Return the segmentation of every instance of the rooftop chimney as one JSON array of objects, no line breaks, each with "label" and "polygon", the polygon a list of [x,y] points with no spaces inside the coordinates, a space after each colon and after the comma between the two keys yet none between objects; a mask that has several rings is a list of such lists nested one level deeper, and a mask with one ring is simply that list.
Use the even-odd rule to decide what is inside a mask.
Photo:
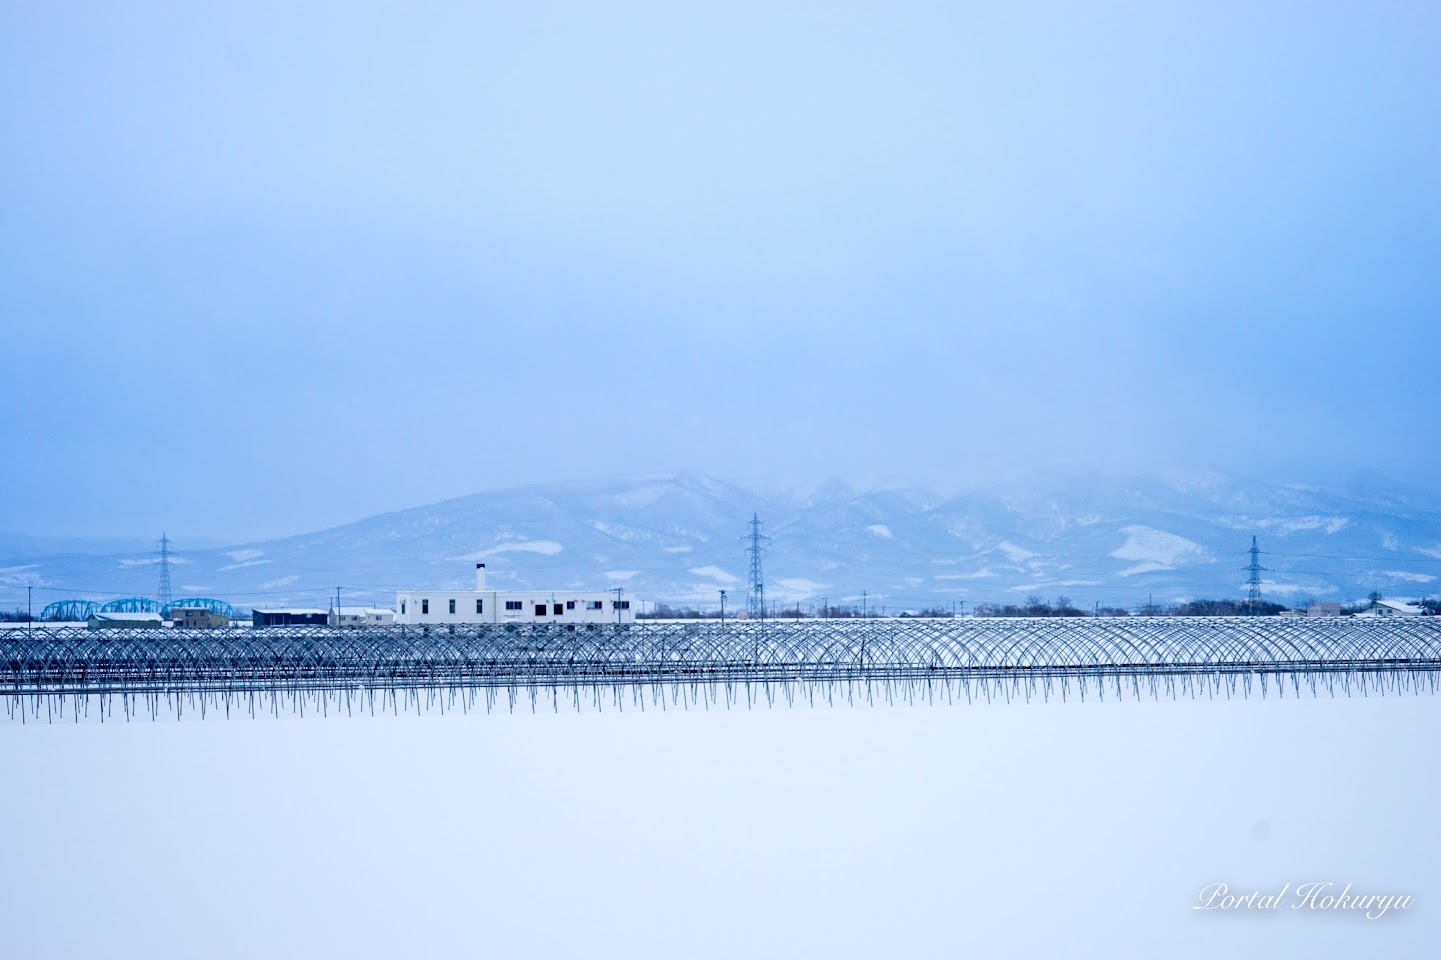
[{"label": "rooftop chimney", "polygon": [[476,591],[480,592],[485,590],[485,584],[486,574],[485,570],[486,564],[479,561],[476,565]]}]

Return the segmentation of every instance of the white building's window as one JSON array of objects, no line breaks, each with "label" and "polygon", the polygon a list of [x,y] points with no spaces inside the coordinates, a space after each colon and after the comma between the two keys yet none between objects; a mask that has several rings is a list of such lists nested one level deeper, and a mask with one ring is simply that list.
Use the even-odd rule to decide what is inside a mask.
[{"label": "white building's window", "polygon": [[523,603],[519,601],[506,600],[505,605],[505,609],[508,611],[519,611],[523,609]]},{"label": "white building's window", "polygon": [[565,607],[567,610],[571,610],[575,609],[576,605],[576,601],[570,600],[565,602]]},{"label": "white building's window", "polygon": [[542,617],[546,615],[546,605],[542,603],[538,604],[535,604],[535,616]]},{"label": "white building's window", "polygon": [[478,598],[475,602],[475,613],[479,614],[483,613],[483,600]]},{"label": "white building's window", "polygon": [[453,597],[449,601],[449,614],[454,615],[456,612],[456,601]]},{"label": "white building's window", "polygon": [[586,601],[585,609],[589,611],[603,610],[603,601],[592,600],[590,601]]},{"label": "white building's window", "polygon": [[406,602],[402,600],[401,605],[401,614],[405,616],[406,610]]},{"label": "white building's window", "polygon": [[422,615],[428,615],[428,599],[422,599]]},{"label": "white building's window", "polygon": [[630,601],[626,600],[620,601],[612,601],[612,609],[627,610],[630,608]]}]

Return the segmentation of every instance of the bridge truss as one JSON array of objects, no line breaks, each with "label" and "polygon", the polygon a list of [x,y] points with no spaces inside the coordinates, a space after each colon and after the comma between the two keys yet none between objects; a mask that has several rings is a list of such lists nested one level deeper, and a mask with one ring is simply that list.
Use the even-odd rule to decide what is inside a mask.
[{"label": "bridge truss", "polygon": [[151,613],[162,614],[165,608],[160,602],[143,597],[132,597],[109,601],[98,608],[100,613]]},{"label": "bridge truss", "polygon": [[76,599],[51,602],[44,607],[40,615],[41,621],[85,621],[90,616],[99,610],[101,604],[96,601]]},{"label": "bridge truss", "polygon": [[204,609],[231,619],[236,618],[236,612],[232,605],[227,602],[213,598],[197,597],[190,597],[174,600],[165,607],[165,613],[178,609]]},{"label": "bridge truss", "polygon": [[84,630],[74,628],[9,632],[0,639],[0,694],[12,717],[51,717],[90,709],[92,699],[113,717],[117,700],[124,715],[199,712],[363,711],[437,708],[445,710],[587,707],[693,708],[735,705],[1166,697],[1434,693],[1441,678],[1441,618],[1080,618],[1076,619],[803,620],[646,622],[622,625],[483,625],[444,627]]}]

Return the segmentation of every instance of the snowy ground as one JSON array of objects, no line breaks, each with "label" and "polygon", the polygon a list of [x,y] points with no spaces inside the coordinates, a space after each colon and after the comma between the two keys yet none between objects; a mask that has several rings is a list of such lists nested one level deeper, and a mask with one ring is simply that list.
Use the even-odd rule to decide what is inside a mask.
[{"label": "snowy ground", "polygon": [[[1415,956],[1432,952],[1441,930],[1441,830],[1435,825],[1435,744],[1441,732],[1441,698],[1395,698],[658,712],[107,723],[0,726],[5,864],[0,894],[7,957],[459,956],[464,957],[1152,956]],[[1319,880],[1414,896],[1414,907],[1379,919],[1301,911],[1225,914],[1192,910],[1203,885],[1219,880],[1246,891]]]}]

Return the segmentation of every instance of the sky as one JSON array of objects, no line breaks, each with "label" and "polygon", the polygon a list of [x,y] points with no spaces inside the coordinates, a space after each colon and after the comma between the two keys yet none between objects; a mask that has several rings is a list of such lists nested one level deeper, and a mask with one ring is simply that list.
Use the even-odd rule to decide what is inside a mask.
[{"label": "sky", "polygon": [[1323,478],[1362,468],[1441,488],[1433,442],[1441,339],[1441,8],[1429,3],[692,4],[32,3],[0,3],[0,383],[0,532],[61,535],[269,538],[495,487],[622,472],[694,470],[732,478],[777,474],[862,481],[880,471],[930,484],[995,470],[1193,466],[1288,481]]}]

